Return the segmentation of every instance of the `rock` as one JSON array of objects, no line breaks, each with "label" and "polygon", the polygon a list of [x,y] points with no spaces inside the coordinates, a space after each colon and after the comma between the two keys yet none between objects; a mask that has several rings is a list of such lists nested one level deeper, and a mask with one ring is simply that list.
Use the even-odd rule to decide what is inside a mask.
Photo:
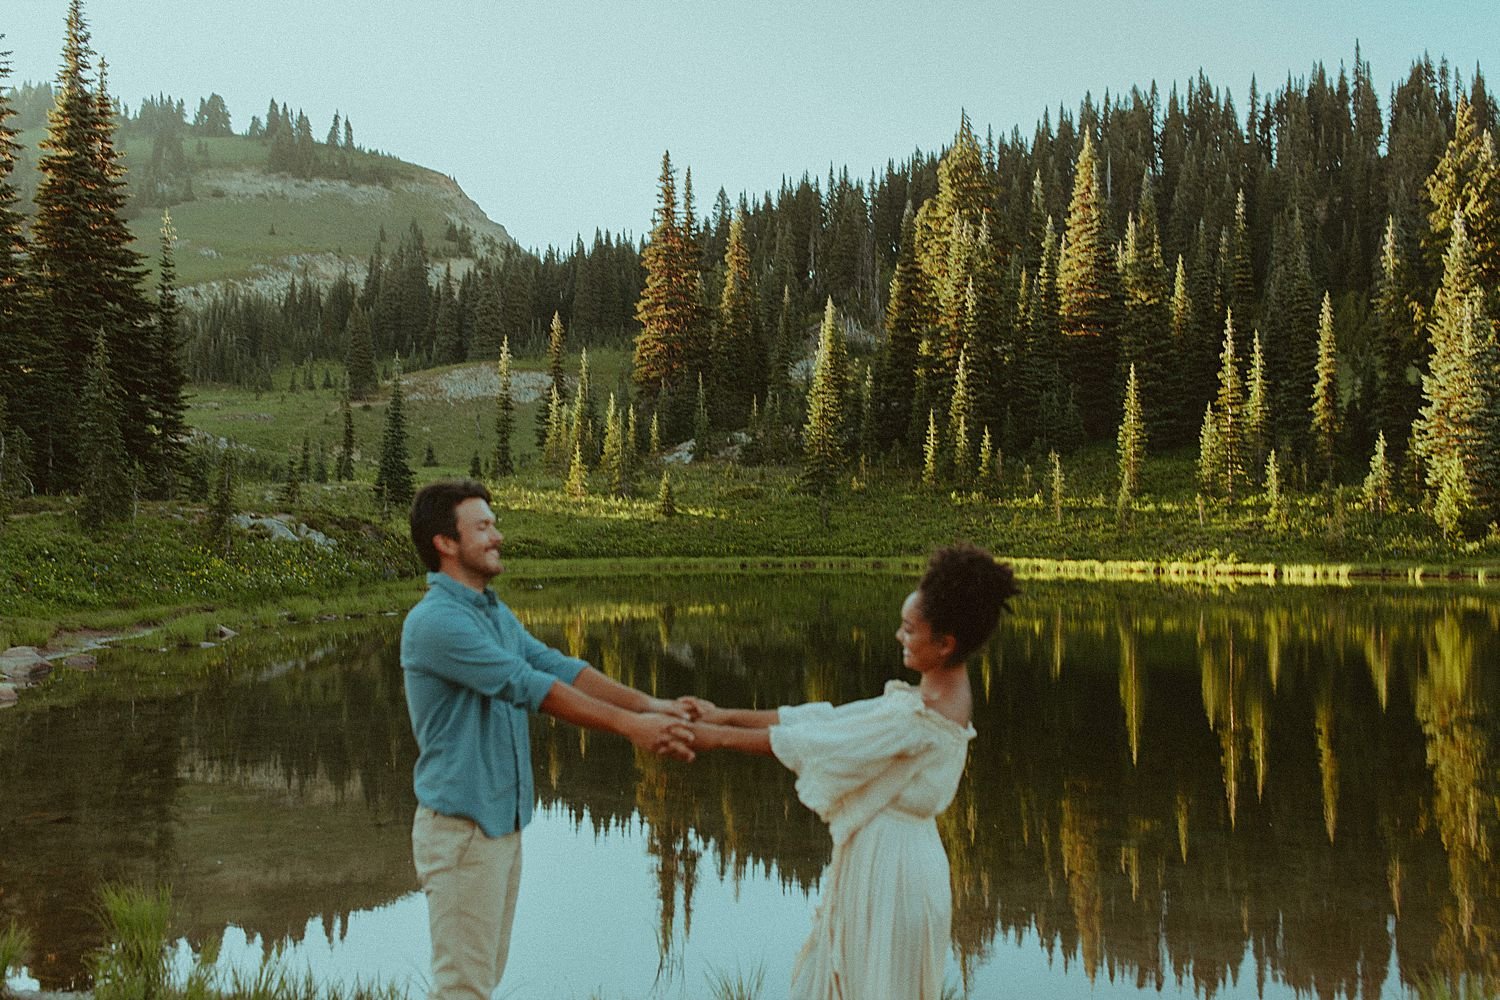
[{"label": "rock", "polygon": [[15,704],[18,699],[18,695],[15,686],[7,683],[0,683],[0,708],[7,707]]},{"label": "rock", "polygon": [[63,660],[61,665],[65,668],[76,671],[91,671],[97,668],[97,658],[91,654],[74,654]]},{"label": "rock", "polygon": [[239,634],[236,631],[222,624],[217,626],[216,631],[217,638],[222,641],[234,638]]},{"label": "rock", "polygon": [[661,456],[661,461],[666,464],[690,464],[693,460],[694,440],[689,439],[663,452]]},{"label": "rock", "polygon": [[201,641],[197,644],[197,648],[203,649],[216,648],[218,644],[214,642],[206,641]]},{"label": "rock", "polygon": [[245,514],[236,514],[230,519],[233,524],[246,531],[258,531],[276,541],[310,541],[322,548],[337,547],[337,542],[324,534],[301,523],[291,524],[281,518],[271,517],[261,517]]},{"label": "rock", "polygon": [[23,684],[36,683],[46,677],[52,670],[52,664],[34,647],[20,646],[11,648],[0,654],[0,675],[12,682]]}]

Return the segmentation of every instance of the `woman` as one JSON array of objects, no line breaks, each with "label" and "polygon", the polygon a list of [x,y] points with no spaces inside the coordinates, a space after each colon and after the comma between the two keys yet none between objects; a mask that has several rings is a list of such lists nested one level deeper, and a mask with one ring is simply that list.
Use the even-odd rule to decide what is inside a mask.
[{"label": "woman", "polygon": [[834,846],[810,935],[794,963],[791,997],[800,1000],[939,1000],[950,942],[951,902],[948,863],[934,820],[953,799],[974,731],[970,724],[972,695],[964,660],[987,640],[1016,588],[1012,572],[982,549],[966,544],[936,550],[917,589],[904,600],[897,637],[905,666],[921,675],[916,687],[898,680],[888,681],[883,696],[838,706],[822,702],[762,711],[725,709],[691,698],[700,720],[693,725],[695,750],[725,748],[774,755],[797,774],[798,797],[829,824]]}]

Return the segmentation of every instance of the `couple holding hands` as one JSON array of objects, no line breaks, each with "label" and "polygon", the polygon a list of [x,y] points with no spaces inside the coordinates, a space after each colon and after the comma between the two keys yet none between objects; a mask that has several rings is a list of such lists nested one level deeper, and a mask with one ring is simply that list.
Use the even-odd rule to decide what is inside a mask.
[{"label": "couple holding hands", "polygon": [[965,659],[987,640],[1017,589],[1010,569],[973,545],[956,545],[935,551],[917,588],[904,601],[896,634],[905,667],[921,676],[917,684],[889,680],[881,696],[837,706],[819,702],[770,710],[726,709],[699,698],[659,699],[622,684],[532,637],[488,585],[501,572],[500,543],[487,488],[472,480],[432,482],[417,493],[410,515],[412,540],[428,572],[429,591],[404,620],[400,654],[408,706],[419,754],[413,775],[418,807],[412,833],[415,867],[427,900],[432,941],[432,1000],[489,1000],[505,965],[521,870],[521,835],[535,801],[526,714],[538,710],[571,723],[623,735],[639,748],[690,761],[696,752],[727,749],[774,756],[797,775],[797,796],[829,825],[834,847],[810,934],[795,961],[790,996],[798,1000],[938,1000],[950,941],[951,903],[948,862],[934,820],[953,799],[967,757],[972,699]]}]

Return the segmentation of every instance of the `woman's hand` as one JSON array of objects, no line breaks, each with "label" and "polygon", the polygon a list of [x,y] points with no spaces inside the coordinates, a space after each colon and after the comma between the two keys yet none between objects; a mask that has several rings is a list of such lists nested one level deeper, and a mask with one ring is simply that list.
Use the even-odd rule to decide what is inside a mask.
[{"label": "woman's hand", "polygon": [[726,716],[727,711],[718,707],[713,703],[705,699],[694,696],[683,696],[676,699],[676,703],[684,707],[687,713],[685,717],[691,721],[715,724],[727,724]]},{"label": "woman's hand", "polygon": [[647,697],[646,706],[641,711],[666,715],[686,721],[693,721],[696,717],[689,706],[685,703],[687,699],[683,698],[673,699],[665,699],[653,697]]}]

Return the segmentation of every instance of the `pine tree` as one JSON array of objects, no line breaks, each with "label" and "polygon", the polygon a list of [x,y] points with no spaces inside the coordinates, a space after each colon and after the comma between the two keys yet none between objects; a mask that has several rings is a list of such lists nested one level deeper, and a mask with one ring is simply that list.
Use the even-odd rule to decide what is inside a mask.
[{"label": "pine tree", "polygon": [[1445,492],[1448,509],[1487,502],[1498,488],[1484,479],[1484,472],[1495,459],[1494,412],[1500,390],[1494,357],[1494,330],[1485,312],[1483,290],[1477,285],[1465,223],[1456,214],[1445,260],[1443,279],[1435,299],[1429,332],[1433,350],[1422,384],[1424,402],[1413,430],[1413,445],[1425,466],[1428,490],[1435,495]]},{"label": "pine tree", "polygon": [[1183,257],[1179,255],[1177,259],[1170,309],[1170,325],[1169,348],[1178,363],[1168,366],[1164,379],[1166,411],[1162,417],[1166,436],[1163,445],[1181,445],[1191,439],[1198,402],[1206,401],[1205,388],[1210,382],[1207,376],[1200,378],[1200,358],[1209,355],[1201,343]]},{"label": "pine tree", "polygon": [[576,498],[582,498],[588,494],[588,466],[585,460],[581,444],[575,444],[565,486],[566,492]]},{"label": "pine tree", "polygon": [[1220,436],[1220,422],[1211,404],[1205,406],[1199,437],[1199,454],[1197,470],[1200,491],[1206,496],[1213,497],[1220,495],[1225,477],[1225,458]]},{"label": "pine tree", "polygon": [[929,408],[927,431],[924,442],[924,461],[922,479],[922,483],[927,486],[936,485],[939,462],[940,448],[940,440],[936,418],[935,410]]},{"label": "pine tree", "polygon": [[221,554],[227,554],[231,539],[231,523],[234,512],[234,500],[236,480],[235,461],[232,450],[226,448],[220,457],[211,496],[206,524],[206,533],[210,547]]},{"label": "pine tree", "polygon": [[0,397],[0,506],[21,490],[21,483],[28,480],[29,439],[21,428],[29,414],[33,424],[46,409],[46,387],[38,382],[36,359],[45,352],[37,338],[27,308],[31,281],[25,270],[26,245],[23,214],[17,209],[19,195],[13,179],[20,147],[17,131],[9,122],[16,113],[8,96],[10,69],[8,53],[0,51],[0,332],[0,385],[7,387]]},{"label": "pine tree", "polygon": [[351,481],[354,477],[354,464],[355,436],[349,396],[347,389],[341,394],[340,407],[342,422],[342,433],[341,446],[336,461],[334,477],[340,481]]},{"label": "pine tree", "polygon": [[1127,378],[1122,419],[1117,434],[1117,450],[1120,485],[1119,490],[1119,506],[1123,509],[1128,507],[1139,493],[1141,474],[1144,464],[1147,435],[1147,426],[1140,400],[1136,369],[1132,363]]},{"label": "pine tree", "polygon": [[669,472],[665,469],[662,474],[657,495],[657,513],[663,518],[675,516],[678,512],[672,487]]},{"label": "pine tree", "polygon": [[1373,297],[1377,326],[1377,347],[1380,364],[1377,387],[1376,428],[1390,432],[1394,457],[1399,458],[1404,452],[1406,439],[1420,407],[1420,385],[1409,378],[1408,372],[1418,368],[1421,357],[1421,331],[1413,316],[1408,287],[1409,277],[1395,216],[1388,217],[1380,261],[1381,268]]},{"label": "pine tree", "polygon": [[398,356],[393,369],[391,397],[387,408],[382,441],[381,456],[374,489],[377,502],[385,509],[402,510],[409,506],[414,494],[414,476],[409,464],[407,449],[401,364]]},{"label": "pine tree", "polygon": [[1050,489],[1050,499],[1055,522],[1061,525],[1066,482],[1059,455],[1056,451],[1050,451],[1049,456],[1050,475],[1049,479]]},{"label": "pine tree", "polygon": [[707,460],[712,454],[711,430],[709,416],[709,409],[703,377],[699,372],[697,380],[697,387],[693,426],[693,441],[692,456],[695,463]]},{"label": "pine tree", "polygon": [[635,477],[640,464],[638,444],[637,411],[635,406],[627,403],[626,407],[627,411],[621,455],[622,468],[617,485],[621,496],[634,496],[636,488]]},{"label": "pine tree", "polygon": [[714,422],[718,427],[731,428],[742,426],[748,415],[750,401],[766,387],[766,353],[755,329],[754,289],[752,285],[750,255],[745,240],[745,213],[743,208],[736,212],[730,224],[724,259],[724,286],[720,299],[712,353],[713,375],[711,387],[714,406]]},{"label": "pine tree", "polygon": [[120,410],[118,428],[129,463],[145,465],[150,459],[153,424],[148,414],[151,310],[141,290],[141,260],[123,218],[126,196],[122,158],[114,143],[115,119],[102,62],[97,81],[89,81],[91,51],[80,0],[71,0],[63,58],[38,168],[40,179],[34,198],[36,211],[31,228],[30,263],[40,301],[35,316],[45,345],[31,376],[42,391],[20,398],[23,406],[41,405],[42,410],[13,415],[32,441],[35,475],[41,489],[55,492],[84,482],[67,444],[83,415],[67,402],[72,390],[84,382],[84,370],[93,354],[93,340],[102,330]]},{"label": "pine tree", "polygon": [[352,399],[368,399],[378,388],[378,375],[375,362],[371,326],[368,316],[357,300],[351,308],[345,331],[347,350],[345,362],[348,394]]},{"label": "pine tree", "polygon": [[1363,499],[1372,512],[1378,516],[1384,514],[1391,502],[1393,488],[1392,475],[1386,456],[1386,439],[1383,431],[1378,433],[1375,448],[1363,486]]},{"label": "pine tree", "polygon": [[627,466],[624,452],[625,448],[623,426],[616,406],[615,397],[612,392],[608,398],[606,410],[604,436],[600,469],[611,493],[616,496],[626,496],[624,481]]},{"label": "pine tree", "polygon": [[929,312],[924,274],[916,259],[915,223],[912,208],[908,201],[903,218],[900,248],[894,272],[891,278],[885,316],[887,340],[879,360],[876,398],[878,402],[878,440],[882,448],[908,441],[907,432],[913,418],[912,403],[915,392],[915,373],[918,361],[918,346],[929,324]]},{"label": "pine tree", "polygon": [[302,479],[295,456],[288,456],[285,477],[283,484],[278,496],[278,502],[284,507],[290,509],[300,504]]},{"label": "pine tree", "polygon": [[508,337],[503,337],[497,369],[499,384],[497,397],[495,423],[496,441],[492,462],[495,477],[509,476],[515,471],[512,450],[512,438],[515,416],[512,382],[511,359]]},{"label": "pine tree", "polygon": [[1493,135],[1480,128],[1476,116],[1476,108],[1460,93],[1455,112],[1453,136],[1424,184],[1430,206],[1428,233],[1423,242],[1429,264],[1435,270],[1445,265],[1456,217],[1463,220],[1472,259],[1482,286],[1488,289],[1500,288],[1500,165],[1496,161]]},{"label": "pine tree", "polygon": [[1060,330],[1072,348],[1072,374],[1083,395],[1084,424],[1087,435],[1096,438],[1107,433],[1118,338],[1119,332],[1119,303],[1118,278],[1106,220],[1106,207],[1092,136],[1086,133],[1076,167],[1075,179],[1057,275]]},{"label": "pine tree", "polygon": [[1269,453],[1266,461],[1264,480],[1265,484],[1264,493],[1267,506],[1265,521],[1269,528],[1278,529],[1285,527],[1287,519],[1286,501],[1280,485],[1280,472],[1276,452],[1273,448]]},{"label": "pine tree", "polygon": [[310,440],[308,435],[304,433],[300,454],[300,460],[298,466],[298,471],[302,482],[310,482],[312,478],[312,468]]},{"label": "pine tree", "polygon": [[1220,456],[1221,480],[1218,492],[1226,499],[1233,500],[1245,480],[1243,434],[1243,389],[1236,353],[1233,315],[1231,311],[1226,316],[1217,394],[1214,406],[1214,413],[1218,423],[1216,441]]},{"label": "pine tree", "polygon": [[158,270],[158,289],[155,323],[150,344],[148,406],[152,432],[145,470],[153,492],[158,497],[170,496],[185,463],[187,427],[185,419],[186,402],[184,396],[186,378],[181,359],[180,308],[176,297],[175,254],[176,234],[169,212],[164,211],[161,232],[161,251]]},{"label": "pine tree", "polygon": [[434,447],[430,440],[426,445],[422,465],[425,467],[435,467],[439,464],[436,456]]},{"label": "pine tree", "polygon": [[596,454],[598,433],[597,412],[593,394],[587,348],[580,351],[579,372],[571,411],[568,415],[570,450],[581,448],[586,460],[591,461]]},{"label": "pine tree", "polygon": [[1255,331],[1253,335],[1251,361],[1248,382],[1248,394],[1244,409],[1243,432],[1243,444],[1247,472],[1262,467],[1270,442],[1270,414],[1269,389],[1266,381],[1264,360],[1259,331]]},{"label": "pine tree", "polygon": [[950,456],[952,469],[960,480],[967,478],[970,462],[968,428],[974,425],[974,403],[970,389],[969,364],[966,348],[961,348],[953,383],[948,416],[947,438],[952,444]]},{"label": "pine tree", "polygon": [[693,219],[678,219],[675,180],[669,154],[663,154],[659,199],[652,230],[641,257],[646,281],[636,308],[636,320],[642,325],[635,342],[632,376],[636,384],[652,401],[666,388],[687,389],[687,380],[707,367],[707,350],[700,278],[691,231]]},{"label": "pine tree", "polygon": [[994,469],[994,447],[989,426],[985,424],[983,431],[979,448],[979,461],[977,471],[977,477],[981,485],[991,479]]},{"label": "pine tree", "polygon": [[[548,370],[551,384],[556,390],[560,401],[565,398],[565,378],[564,371],[566,331],[559,312],[554,312],[549,328],[548,347]],[[539,408],[537,416],[536,443],[545,450],[545,445],[549,435],[553,418],[550,406]]]},{"label": "pine tree", "polygon": [[120,426],[122,412],[118,388],[114,383],[104,334],[100,332],[95,337],[79,400],[78,455],[83,487],[79,515],[85,525],[118,521],[132,515],[133,494],[132,473]]},{"label": "pine tree", "polygon": [[807,417],[804,426],[804,486],[825,499],[836,481],[845,461],[844,447],[845,353],[842,336],[831,299],[828,299],[808,399]]},{"label": "pine tree", "polygon": [[1334,464],[1338,435],[1340,430],[1337,391],[1337,359],[1331,300],[1329,294],[1325,293],[1320,312],[1316,377],[1310,407],[1312,436],[1316,461],[1325,482],[1332,484],[1334,477]]},{"label": "pine tree", "polygon": [[564,407],[558,386],[555,382],[549,390],[548,403],[544,409],[546,414],[546,432],[542,445],[542,454],[544,467],[553,472],[560,472],[565,469],[568,458],[569,437]]}]

